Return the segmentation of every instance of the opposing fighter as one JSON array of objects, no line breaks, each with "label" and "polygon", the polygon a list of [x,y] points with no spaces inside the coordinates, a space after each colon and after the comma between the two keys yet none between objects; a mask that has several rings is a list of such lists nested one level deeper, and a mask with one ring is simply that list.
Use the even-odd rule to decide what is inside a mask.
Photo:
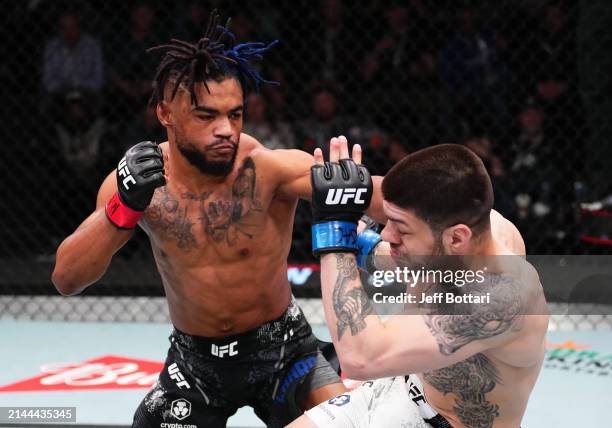
[{"label": "opposing fighter", "polygon": [[[206,32],[196,45],[175,39],[152,50],[164,54],[156,73],[153,99],[158,118],[168,131],[168,143],[143,142],[131,147],[99,189],[96,210],[59,246],[52,281],[63,295],[77,294],[102,277],[116,252],[129,240],[137,224],[148,234],[167,298],[173,327],[167,359],[160,377],[135,413],[133,427],[159,427],[161,423],[178,422],[205,427],[224,427],[228,418],[240,407],[248,404],[268,426],[283,426],[312,405],[346,391],[338,377],[321,355],[311,329],[292,296],[287,277],[287,258],[291,243],[293,219],[298,198],[311,199],[310,168],[313,164],[312,155],[296,150],[268,150],[250,136],[241,133],[246,90],[266,82],[253,67],[252,59],[259,59],[270,46],[252,42],[235,46],[227,26],[217,25],[218,16],[213,13]],[[191,413],[186,419],[182,413],[188,401]]]},{"label": "opposing fighter", "polygon": [[[343,205],[328,205],[325,196],[329,191],[340,192],[346,187],[356,188],[367,194],[372,186],[366,170],[359,166],[361,155],[357,150],[350,161],[345,139],[332,141],[329,163],[324,163],[320,151],[314,152],[317,165],[313,167],[313,250],[321,256],[322,294],[326,318],[343,371],[352,379],[376,379],[366,382],[356,389],[320,404],[293,423],[291,427],[519,427],[543,361],[548,317],[543,292],[537,273],[522,257],[496,257],[524,252],[522,240],[516,229],[497,214],[492,216],[493,195],[491,182],[481,159],[461,145],[439,145],[410,154],[392,168],[383,180],[383,207],[388,220],[382,234],[383,244],[375,245],[380,238],[370,232],[367,239],[360,238],[361,245],[343,237],[351,235],[365,205],[349,201]],[[358,275],[356,255],[364,251],[386,252],[395,258],[421,259],[424,255],[452,258],[464,268],[474,268],[484,261],[488,266],[483,282],[473,285],[468,291],[484,299],[462,311],[452,302],[442,311],[439,305],[423,305],[425,313],[393,316],[383,322],[375,312]],[[436,281],[422,281],[423,286],[437,286]],[[489,303],[483,297],[488,293],[492,296]],[[330,229],[336,236],[329,240]]]}]

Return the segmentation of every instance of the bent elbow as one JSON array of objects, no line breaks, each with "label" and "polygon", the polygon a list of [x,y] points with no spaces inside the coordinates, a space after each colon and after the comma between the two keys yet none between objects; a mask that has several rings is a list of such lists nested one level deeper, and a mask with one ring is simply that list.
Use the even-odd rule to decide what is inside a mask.
[{"label": "bent elbow", "polygon": [[71,296],[76,294],[80,291],[78,285],[75,284],[68,279],[64,271],[56,267],[53,272],[51,278],[52,282],[59,293],[63,296]]},{"label": "bent elbow", "polygon": [[358,356],[352,355],[354,356],[347,356],[344,358],[340,358],[340,363],[343,374],[348,378],[354,380],[367,380],[371,379],[369,365],[366,360]]}]

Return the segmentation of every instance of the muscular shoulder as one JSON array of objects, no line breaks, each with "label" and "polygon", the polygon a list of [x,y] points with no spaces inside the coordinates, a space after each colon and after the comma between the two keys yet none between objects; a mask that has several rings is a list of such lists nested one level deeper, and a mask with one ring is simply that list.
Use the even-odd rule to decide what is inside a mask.
[{"label": "muscular shoulder", "polygon": [[450,355],[475,341],[487,341],[488,345],[484,349],[507,343],[515,338],[522,327],[522,317],[525,313],[527,306],[524,294],[525,285],[514,275],[503,273],[489,273],[484,276],[484,282],[471,284],[468,290],[467,285],[456,293],[483,298],[473,305],[452,308],[456,314],[445,314],[425,315],[424,320],[436,341],[442,354]]},{"label": "muscular shoulder", "polygon": [[245,154],[254,155],[256,151],[263,150],[267,149],[255,138],[245,133],[241,133],[240,138],[240,144],[241,150],[245,150]]},{"label": "muscular shoulder", "polygon": [[260,145],[253,148],[249,155],[257,166],[263,170],[266,174],[274,182],[278,197],[289,199],[294,199],[298,198],[309,199],[311,194],[310,181],[310,169],[314,162],[313,156],[301,150],[293,149],[268,149]]},{"label": "muscular shoulder", "polygon": [[303,167],[302,169],[309,169],[313,162],[311,155],[301,150],[295,149],[269,149],[260,144],[258,141],[246,134],[242,134],[241,143],[243,138],[249,141],[249,145],[251,148],[250,156],[256,161],[264,162],[270,166],[288,170],[287,165],[296,166],[296,164]]},{"label": "muscular shoulder", "polygon": [[502,246],[507,249],[510,253],[521,256],[525,256],[526,250],[524,242],[521,234],[514,224],[504,217],[498,212],[494,210],[491,210],[490,219],[492,233],[495,240]]}]

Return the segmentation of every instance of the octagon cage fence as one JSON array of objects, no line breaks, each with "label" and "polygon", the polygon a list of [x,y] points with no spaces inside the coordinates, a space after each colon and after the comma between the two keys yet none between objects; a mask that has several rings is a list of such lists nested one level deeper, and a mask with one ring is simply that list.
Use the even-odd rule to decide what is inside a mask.
[{"label": "octagon cage fence", "polygon": [[[610,254],[612,124],[612,2],[605,0],[504,0],[492,1],[419,0],[215,1],[88,1],[13,0],[1,15],[0,79],[5,93],[0,108],[4,138],[0,148],[3,175],[2,224],[0,231],[0,315],[3,319],[168,322],[167,308],[147,237],[140,230],[116,256],[106,276],[78,297],[60,297],[50,281],[57,246],[94,210],[97,189],[128,147],[142,140],[166,141],[166,132],[147,103],[158,58],[144,51],[173,37],[197,42],[214,7],[223,18],[231,16],[236,42],[280,40],[259,65],[262,76],[280,85],[263,85],[260,92],[248,94],[243,130],[271,149],[291,148],[312,152],[315,147],[325,148],[330,137],[341,134],[364,148],[365,163],[373,173],[382,175],[403,156],[426,146],[451,142],[468,146],[482,158],[494,183],[496,209],[516,224],[524,237],[528,254],[595,255]],[[318,280],[318,262],[310,255],[310,206],[301,201],[297,209],[287,275],[311,322],[324,322]],[[553,316],[552,328],[612,328],[610,315],[582,314]],[[600,293],[585,302],[600,305]],[[608,283],[604,293],[609,303],[612,284]]]}]

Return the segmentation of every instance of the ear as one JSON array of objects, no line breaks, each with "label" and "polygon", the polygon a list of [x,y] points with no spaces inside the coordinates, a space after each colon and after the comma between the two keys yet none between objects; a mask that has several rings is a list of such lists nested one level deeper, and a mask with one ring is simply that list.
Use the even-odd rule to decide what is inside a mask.
[{"label": "ear", "polygon": [[165,127],[173,127],[173,115],[171,109],[169,105],[166,101],[162,101],[157,104],[156,108],[156,112],[159,122]]},{"label": "ear", "polygon": [[442,240],[444,248],[447,254],[454,255],[458,255],[467,254],[471,243],[472,231],[466,224],[459,224],[446,228],[442,234]]}]

